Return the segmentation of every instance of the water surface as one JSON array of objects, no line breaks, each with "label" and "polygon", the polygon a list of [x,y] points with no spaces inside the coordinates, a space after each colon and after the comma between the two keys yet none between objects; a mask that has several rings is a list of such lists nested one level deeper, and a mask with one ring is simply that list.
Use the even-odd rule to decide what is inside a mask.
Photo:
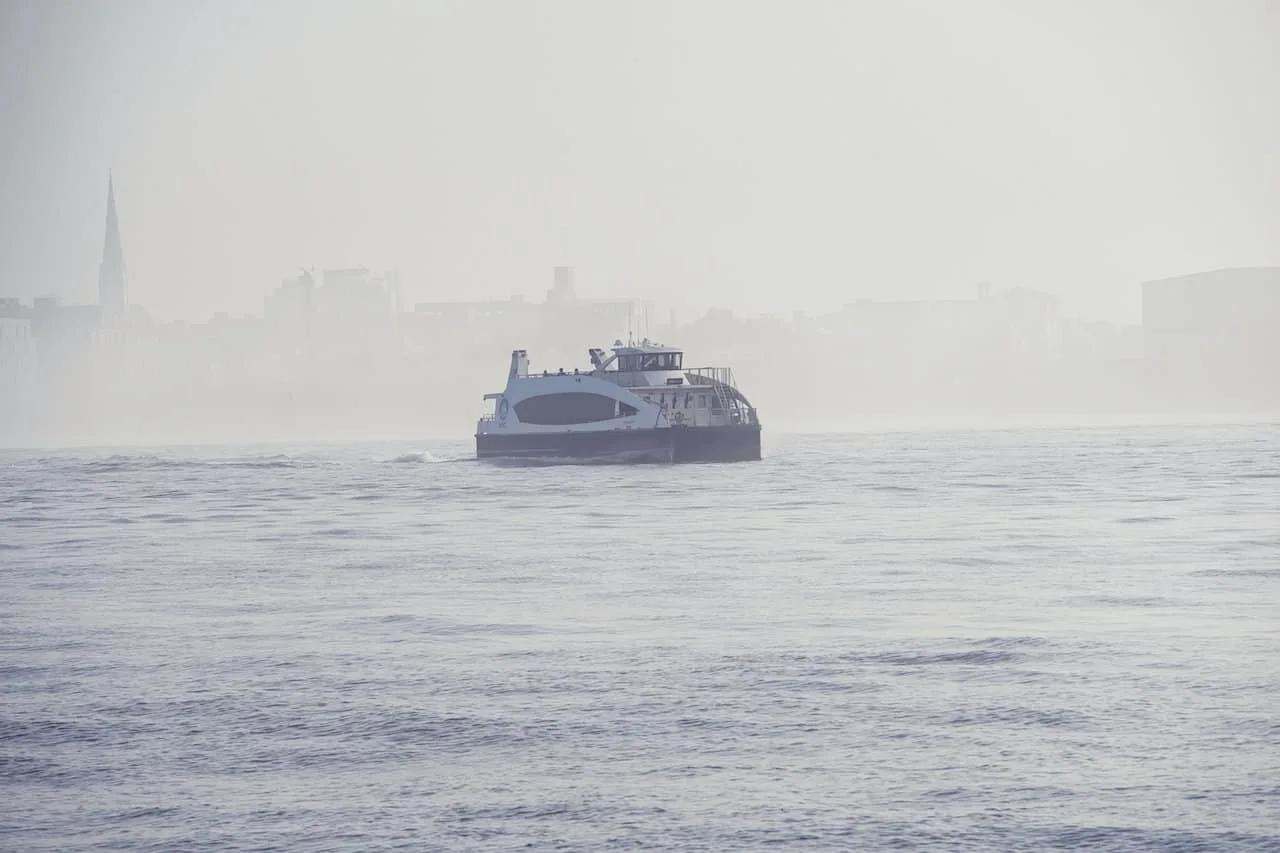
[{"label": "water surface", "polygon": [[0,849],[30,851],[168,850],[291,851],[448,850],[1280,850],[1280,429],[1258,425],[766,437],[765,461],[735,465],[505,468],[472,461],[466,443],[3,452],[0,473]]}]

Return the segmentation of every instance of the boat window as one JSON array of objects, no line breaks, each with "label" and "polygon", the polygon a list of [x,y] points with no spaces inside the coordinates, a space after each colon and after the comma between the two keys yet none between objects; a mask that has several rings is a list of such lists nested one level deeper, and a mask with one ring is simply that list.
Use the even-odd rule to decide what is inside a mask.
[{"label": "boat window", "polygon": [[707,403],[707,399],[705,394],[700,394],[698,397],[698,408],[706,408]]},{"label": "boat window", "polygon": [[691,393],[687,393],[685,397],[684,404],[684,408],[688,409],[691,407],[693,396]]},{"label": "boat window", "polygon": [[632,355],[623,355],[618,358],[618,370],[624,372],[631,372],[641,370],[641,355]]},{"label": "boat window", "polygon": [[648,353],[633,357],[639,360],[639,367],[633,369],[646,370],[677,370],[682,369],[682,353],[676,352],[668,352],[666,353]]},{"label": "boat window", "polygon": [[617,409],[615,399],[604,395],[588,393],[554,393],[531,397],[517,403],[513,408],[520,423],[542,425],[563,425],[587,423],[612,419]]},{"label": "boat window", "polygon": [[637,414],[638,409],[628,404],[619,402],[619,412],[618,417],[629,417]]}]

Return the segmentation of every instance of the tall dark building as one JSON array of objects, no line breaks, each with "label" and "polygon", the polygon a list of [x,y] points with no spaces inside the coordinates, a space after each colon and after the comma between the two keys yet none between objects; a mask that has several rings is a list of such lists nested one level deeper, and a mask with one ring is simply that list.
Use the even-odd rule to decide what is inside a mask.
[{"label": "tall dark building", "polygon": [[111,329],[121,328],[125,323],[128,307],[127,270],[125,266],[112,180],[109,174],[105,240],[99,274],[99,300],[103,327]]}]

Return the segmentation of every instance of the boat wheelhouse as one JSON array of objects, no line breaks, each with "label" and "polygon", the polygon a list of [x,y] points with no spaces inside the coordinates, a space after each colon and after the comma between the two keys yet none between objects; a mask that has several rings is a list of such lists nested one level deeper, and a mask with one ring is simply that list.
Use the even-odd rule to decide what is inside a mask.
[{"label": "boat wheelhouse", "polygon": [[610,355],[601,349],[589,349],[590,369],[531,372],[526,350],[513,350],[505,390],[484,395],[491,408],[477,423],[476,446],[478,458],[563,459],[632,462],[744,461],[761,459],[761,427],[756,410],[736,386],[731,367],[685,368],[682,351],[645,341],[637,345],[614,344]]}]

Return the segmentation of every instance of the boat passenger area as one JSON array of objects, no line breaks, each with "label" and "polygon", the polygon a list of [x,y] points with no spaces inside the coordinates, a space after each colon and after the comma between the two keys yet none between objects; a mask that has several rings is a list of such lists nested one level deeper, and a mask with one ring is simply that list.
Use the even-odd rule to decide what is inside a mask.
[{"label": "boat passenger area", "polygon": [[[638,344],[624,345],[618,340],[608,356],[603,349],[593,348],[588,351],[592,367],[588,371],[581,368],[531,371],[526,350],[513,351],[509,381],[571,376],[594,376],[624,388],[663,411],[671,425],[677,427],[708,427],[759,424],[757,411],[737,387],[732,368],[724,367],[683,368],[684,353],[679,349],[662,346],[646,339]],[[499,418],[499,413],[490,409],[481,416],[481,422],[491,422]],[[503,394],[487,394],[484,399],[497,405]]]}]

